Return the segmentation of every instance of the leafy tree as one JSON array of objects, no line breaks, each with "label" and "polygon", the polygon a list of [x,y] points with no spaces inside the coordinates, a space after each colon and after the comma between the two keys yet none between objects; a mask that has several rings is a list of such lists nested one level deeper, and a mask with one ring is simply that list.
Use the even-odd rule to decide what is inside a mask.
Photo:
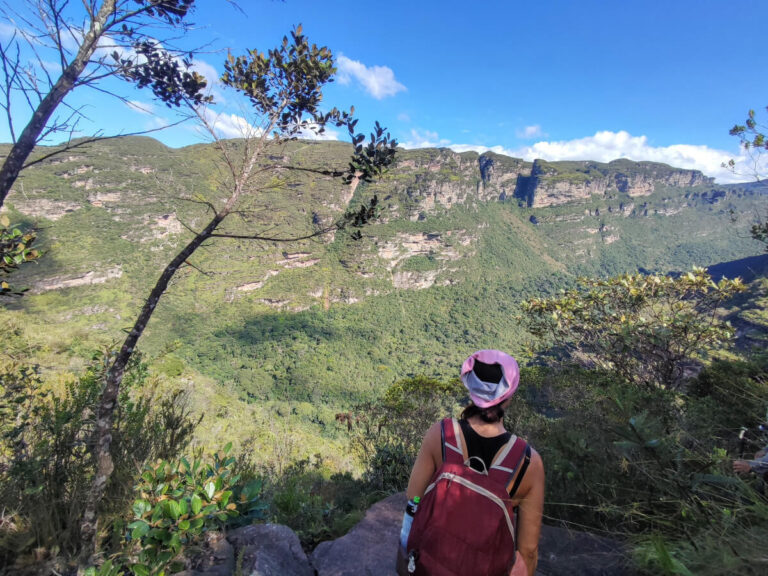
[{"label": "leafy tree", "polygon": [[[72,91],[82,87],[90,87],[125,100],[104,87],[104,80],[110,77],[122,78],[141,88],[150,88],[155,97],[172,107],[178,107],[184,101],[204,102],[210,98],[204,94],[206,80],[190,68],[193,52],[176,50],[172,46],[172,37],[188,28],[187,17],[194,6],[194,0],[90,0],[74,3],[64,0],[13,0],[0,3],[0,21],[16,30],[7,41],[0,42],[0,76],[3,80],[0,107],[5,113],[13,146],[0,167],[0,208],[21,171],[54,155],[105,137],[100,134],[73,142],[72,137],[84,112],[66,104],[65,99]],[[36,238],[35,231],[19,232],[0,222],[0,260],[14,265],[2,268],[3,275],[39,255],[28,247]],[[29,161],[30,154],[38,143],[57,134],[67,135],[67,143],[52,152]],[[20,105],[29,108],[24,127],[15,124],[24,115],[17,109]],[[0,293],[13,292],[4,281]],[[62,107],[66,112],[56,116]]]},{"label": "leafy tree", "polygon": [[[750,109],[744,124],[736,124],[729,130],[730,135],[738,137],[743,148],[751,160],[752,164],[751,169],[754,177],[758,181],[763,179],[763,166],[760,160],[768,149],[768,137],[766,137],[767,127],[758,121],[755,110]],[[760,220],[751,227],[751,234],[753,238],[765,244],[768,252],[768,222]],[[732,158],[725,166],[735,171],[735,162]]]},{"label": "leafy tree", "polygon": [[[761,156],[768,148],[768,139],[765,134],[766,128],[764,125],[758,122],[755,110],[750,109],[744,124],[736,124],[729,131],[730,135],[738,137],[742,146],[749,156],[752,161],[752,168],[754,175],[757,180],[761,179],[761,169],[760,160]],[[735,160],[730,160],[727,165],[730,169],[735,169]]]},{"label": "leafy tree", "polygon": [[[191,237],[161,273],[133,326],[108,370],[97,416],[94,446],[97,471],[86,505],[81,529],[84,546],[84,558],[93,550],[97,527],[97,509],[113,469],[110,451],[115,406],[124,372],[152,315],[171,280],[180,268],[191,265],[190,259],[197,249],[211,239],[227,239],[278,242],[298,242],[350,227],[361,227],[374,215],[378,199],[374,196],[355,211],[349,211],[333,222],[318,225],[304,234],[291,235],[271,234],[270,230],[241,233],[225,224],[231,216],[237,216],[251,228],[258,227],[257,212],[265,208],[260,203],[260,193],[288,189],[297,173],[337,179],[354,191],[360,182],[370,182],[393,162],[397,143],[377,123],[366,146],[364,135],[354,133],[356,122],[351,113],[333,109],[324,113],[320,108],[323,87],[332,80],[335,70],[332,52],[327,48],[310,44],[299,26],[276,48],[264,53],[254,50],[241,57],[229,55],[221,83],[248,99],[252,107],[251,129],[243,141],[229,142],[218,139],[214,125],[195,99],[186,97],[182,99],[212,136],[219,152],[223,177],[210,198],[196,196],[195,200],[202,208],[201,220],[208,222],[197,229],[188,226]],[[284,144],[309,132],[319,134],[330,126],[346,128],[354,145],[347,170],[291,166],[280,151]]]},{"label": "leafy tree", "polygon": [[685,381],[686,369],[705,355],[707,351],[720,346],[732,337],[733,332],[729,325],[718,318],[717,311],[722,302],[745,289],[741,281],[724,279],[716,284],[702,267],[677,277],[655,275],[629,274],[604,280],[580,279],[580,286],[548,299],[530,299],[523,303],[524,320],[532,334],[546,339],[570,356],[618,373],[628,381],[647,388],[658,387],[676,389]]}]

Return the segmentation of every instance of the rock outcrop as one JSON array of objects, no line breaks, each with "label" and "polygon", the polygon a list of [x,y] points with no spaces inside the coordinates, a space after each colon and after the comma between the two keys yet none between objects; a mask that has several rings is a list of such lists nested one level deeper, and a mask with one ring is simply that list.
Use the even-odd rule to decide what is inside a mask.
[{"label": "rock outcrop", "polygon": [[[320,543],[308,559],[300,546],[298,538],[288,527],[272,524],[248,526],[229,532],[225,539],[211,535],[207,541],[209,553],[193,569],[185,572],[183,576],[227,576],[234,573],[249,576],[397,576],[395,566],[399,529],[406,500],[404,492],[383,499],[369,509],[364,519],[347,534],[336,540]],[[537,576],[630,576],[635,573],[630,569],[625,549],[620,541],[544,525],[540,542]]]},{"label": "rock outcrop", "polygon": [[390,217],[407,216],[414,220],[424,219],[439,209],[479,201],[503,201],[515,197],[520,202],[532,207],[543,207],[585,200],[594,195],[604,196],[613,192],[632,197],[646,196],[665,188],[689,188],[713,184],[713,180],[694,170],[677,169],[661,163],[638,162],[622,159],[606,163],[587,161],[552,162],[536,160],[532,163],[523,160],[489,152],[479,155],[473,152],[457,153],[447,149],[429,149],[407,154],[397,165],[399,185],[396,193],[405,198],[408,215],[392,213]]},{"label": "rock outcrop", "polygon": [[77,275],[53,277],[37,282],[29,292],[33,294],[38,294],[46,291],[105,283],[111,280],[120,278],[123,274],[122,267],[118,266],[101,271],[90,271]]},{"label": "rock outcrop", "polygon": [[396,576],[395,567],[396,554],[400,525],[406,502],[405,494],[399,493],[379,502],[370,508],[362,521],[344,536],[334,541],[320,543],[312,554],[311,559],[318,576],[356,576],[364,574],[368,576]]},{"label": "rock outcrop", "polygon": [[[529,176],[532,164],[523,160],[492,153],[478,154],[474,152],[458,153],[448,149],[424,149],[404,155],[396,167],[399,183],[395,190],[396,194],[406,200],[407,217],[413,220],[423,219],[441,208],[447,209],[455,205],[468,204],[473,202],[502,201],[513,195],[519,178]],[[389,217],[399,216],[395,213]]]},{"label": "rock outcrop", "polygon": [[232,544],[236,552],[236,557],[241,564],[240,573],[244,575],[265,576],[314,576],[314,573],[295,533],[286,526],[272,524],[247,526],[229,533],[227,538]]},{"label": "rock outcrop", "polygon": [[612,192],[624,194],[633,197],[649,195],[662,188],[689,188],[713,184],[713,179],[705,176],[700,171],[677,169],[664,164],[649,162],[634,162],[624,159],[613,161],[607,164],[588,161],[558,162],[534,161],[530,178],[516,190],[515,196],[533,207],[542,207],[589,199],[592,195],[603,196]]}]

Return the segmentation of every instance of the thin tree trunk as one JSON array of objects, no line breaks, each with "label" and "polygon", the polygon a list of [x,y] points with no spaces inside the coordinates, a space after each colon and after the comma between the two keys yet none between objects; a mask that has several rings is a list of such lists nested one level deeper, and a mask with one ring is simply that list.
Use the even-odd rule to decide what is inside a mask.
[{"label": "thin tree trunk", "polygon": [[208,240],[227,214],[219,213],[209,223],[165,268],[156,283],[118,354],[108,371],[99,406],[93,446],[96,471],[91,489],[88,495],[81,525],[81,539],[83,546],[81,557],[81,562],[89,562],[95,550],[98,526],[98,507],[114,467],[110,451],[112,438],[111,431],[121,383],[126,367],[134,352],[138,341],[145,329],[160,299],[177,270],[196,250],[204,241]]},{"label": "thin tree trunk", "polygon": [[66,96],[74,87],[96,49],[99,41],[104,33],[108,19],[115,11],[116,0],[105,0],[91,24],[89,31],[85,36],[76,56],[63,72],[54,85],[36,108],[32,117],[13,146],[0,169],[0,208],[4,203],[5,199],[54,112]]}]

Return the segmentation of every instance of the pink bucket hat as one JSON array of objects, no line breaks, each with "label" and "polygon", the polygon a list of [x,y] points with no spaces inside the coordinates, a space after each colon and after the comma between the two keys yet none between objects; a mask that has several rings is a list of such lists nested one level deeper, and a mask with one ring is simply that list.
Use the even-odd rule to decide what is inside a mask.
[{"label": "pink bucket hat", "polygon": [[[487,408],[499,404],[511,396],[517,389],[519,382],[519,368],[515,359],[506,353],[496,350],[480,350],[468,357],[461,367],[461,379],[468,390],[473,403],[480,408]],[[501,369],[501,379],[495,382],[482,381],[473,370],[476,361],[488,365],[498,364]]]}]

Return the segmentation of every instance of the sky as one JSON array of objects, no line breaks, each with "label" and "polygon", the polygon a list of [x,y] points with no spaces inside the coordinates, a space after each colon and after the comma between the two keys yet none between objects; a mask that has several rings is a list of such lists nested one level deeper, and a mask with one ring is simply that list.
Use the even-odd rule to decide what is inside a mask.
[{"label": "sky", "polygon": [[[764,111],[768,101],[768,76],[760,23],[768,22],[768,3],[764,0],[560,0],[463,2],[422,0],[375,2],[367,0],[239,0],[238,7],[225,0],[199,0],[191,19],[196,29],[176,42],[188,49],[205,46],[195,59],[195,69],[208,76],[216,103],[208,113],[223,137],[237,137],[251,124],[247,109],[217,81],[227,50],[238,56],[247,50],[272,48],[298,23],[311,42],[330,47],[336,57],[337,77],[325,92],[325,105],[346,108],[353,104],[362,131],[378,120],[406,148],[445,146],[457,151],[492,151],[526,159],[609,161],[618,158],[656,161],[699,170],[723,183],[754,179],[754,172],[729,129],[736,123],[743,123],[750,108]],[[66,103],[86,114],[78,127],[80,133],[125,133],[157,128],[175,120],[169,109],[151,100],[151,93],[113,82],[104,85],[126,96],[122,101],[86,87],[70,94]],[[168,145],[176,147],[204,141],[204,136],[192,121],[151,134]],[[27,120],[30,112],[17,104],[13,117],[18,130]],[[7,43],[13,25],[0,21],[0,41]],[[7,123],[0,121],[0,141],[11,141]],[[737,174],[721,166],[733,157],[737,162]],[[326,137],[344,140],[345,134],[331,131]]]}]

